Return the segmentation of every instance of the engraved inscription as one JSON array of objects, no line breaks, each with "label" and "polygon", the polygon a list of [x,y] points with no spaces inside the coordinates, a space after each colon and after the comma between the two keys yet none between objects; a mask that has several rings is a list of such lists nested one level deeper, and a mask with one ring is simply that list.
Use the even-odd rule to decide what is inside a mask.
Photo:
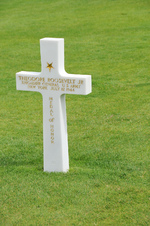
[{"label": "engraved inscription", "polygon": [[31,76],[19,76],[19,79],[23,85],[27,86],[30,89],[46,90],[57,91],[68,92],[68,91],[73,93],[74,92],[82,87],[84,83],[84,81],[79,79],[73,79],[55,78],[51,78]]},{"label": "engraved inscription", "polygon": [[54,117],[53,106],[53,97],[49,97],[49,113],[50,119],[49,117],[50,127],[50,139],[52,144],[54,144],[54,119],[53,115]]}]

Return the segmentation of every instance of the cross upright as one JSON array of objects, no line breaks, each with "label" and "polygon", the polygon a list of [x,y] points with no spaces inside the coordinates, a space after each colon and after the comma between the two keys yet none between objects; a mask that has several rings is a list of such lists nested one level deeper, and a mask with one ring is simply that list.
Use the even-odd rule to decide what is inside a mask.
[{"label": "cross upright", "polygon": [[44,171],[49,172],[67,172],[69,168],[68,145],[67,129],[66,112],[65,94],[77,94],[86,95],[91,92],[91,75],[79,75],[69,74],[65,72],[64,65],[64,39],[54,38],[44,38],[40,40],[41,66],[41,72],[29,72],[23,71],[16,73],[16,84],[17,90],[32,91],[40,92],[43,97],[43,142],[44,148]]}]

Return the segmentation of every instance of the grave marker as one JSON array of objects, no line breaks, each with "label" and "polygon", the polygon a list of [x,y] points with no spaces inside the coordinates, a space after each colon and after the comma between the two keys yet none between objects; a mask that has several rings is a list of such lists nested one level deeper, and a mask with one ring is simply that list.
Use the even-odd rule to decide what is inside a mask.
[{"label": "grave marker", "polygon": [[43,97],[43,128],[44,162],[44,171],[51,172],[67,172],[69,168],[68,147],[67,128],[66,113],[65,94],[77,94],[86,95],[91,92],[91,75],[75,75],[66,73],[64,67],[64,39],[50,38],[42,38],[40,42],[41,62],[42,68],[41,72],[29,72],[23,71],[16,73],[16,82],[17,90],[32,91],[40,92]]}]

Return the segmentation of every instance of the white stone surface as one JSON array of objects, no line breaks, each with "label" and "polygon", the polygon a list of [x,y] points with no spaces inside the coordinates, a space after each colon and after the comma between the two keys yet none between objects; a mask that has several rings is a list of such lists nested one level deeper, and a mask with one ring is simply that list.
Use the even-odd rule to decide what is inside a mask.
[{"label": "white stone surface", "polygon": [[64,65],[64,39],[54,38],[42,38],[40,42],[41,62],[42,68],[41,72],[29,72],[23,71],[16,73],[16,84],[17,90],[32,91],[40,92],[43,97],[43,127],[44,161],[44,171],[49,172],[67,172],[69,168],[68,146],[67,129],[66,113],[65,94],[78,94],[85,95],[91,92],[91,75],[81,75],[69,74],[65,72]]}]

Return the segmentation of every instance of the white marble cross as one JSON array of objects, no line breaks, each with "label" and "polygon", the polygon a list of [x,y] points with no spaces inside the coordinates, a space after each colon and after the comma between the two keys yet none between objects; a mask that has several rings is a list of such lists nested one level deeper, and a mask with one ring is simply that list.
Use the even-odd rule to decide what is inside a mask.
[{"label": "white marble cross", "polygon": [[29,72],[23,71],[16,73],[16,82],[17,90],[32,91],[40,92],[43,97],[43,133],[44,155],[44,171],[51,172],[67,172],[69,168],[68,146],[67,129],[66,113],[65,94],[78,94],[85,95],[91,92],[91,75],[75,75],[66,73],[64,67],[64,39],[54,38],[42,38],[40,42],[41,62],[42,68],[41,72]]}]

